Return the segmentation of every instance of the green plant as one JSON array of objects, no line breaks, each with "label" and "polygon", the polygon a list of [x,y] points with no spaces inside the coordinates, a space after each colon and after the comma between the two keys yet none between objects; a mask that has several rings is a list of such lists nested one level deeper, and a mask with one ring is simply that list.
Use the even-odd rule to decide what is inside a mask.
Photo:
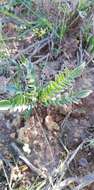
[{"label": "green plant", "polygon": [[93,53],[94,51],[94,41],[93,26],[93,22],[94,18],[93,20],[93,14],[89,14],[88,13],[87,18],[84,25],[82,29],[83,35],[83,42],[85,49],[88,49],[86,50],[90,53]]},{"label": "green plant", "polygon": [[87,38],[88,49],[90,53],[93,53],[94,51],[94,36],[92,35]]},{"label": "green plant", "polygon": [[90,92],[91,94],[91,89],[90,91],[86,90],[83,90],[79,92],[69,92],[69,90],[73,83],[76,78],[80,76],[83,71],[85,67],[85,63],[82,64],[78,67],[73,70],[71,70],[65,69],[65,71],[56,76],[55,81],[53,81],[49,82],[49,84],[41,90],[39,97],[39,98],[43,103],[48,105],[49,104],[55,104],[53,105],[57,104],[61,105],[63,104],[74,103],[72,102],[76,103],[79,102],[80,99],[85,97],[89,95]]},{"label": "green plant", "polygon": [[32,27],[32,31],[36,37],[40,38],[45,36],[45,35],[49,33],[47,32],[51,32],[52,28],[52,24],[51,23],[48,19],[44,17],[42,19],[42,15],[41,17],[34,22],[33,21]]},{"label": "green plant", "polygon": [[79,0],[78,6],[78,10],[81,11],[88,11],[94,4],[94,0]]},{"label": "green plant", "polygon": [[[47,106],[50,105],[60,105],[67,104],[78,103],[82,97],[83,98],[84,98],[89,95],[92,91],[90,90],[83,90],[76,92],[73,91],[75,90],[71,90],[71,87],[73,87],[73,83],[75,82],[75,79],[81,75],[85,67],[85,63],[82,63],[81,65],[74,69],[73,70],[65,69],[63,73],[58,74],[55,79],[55,81],[50,81],[47,86],[43,87],[38,87],[37,82],[36,84],[34,69],[30,63],[29,62],[25,62],[25,63],[20,65],[19,69],[22,70],[23,66],[26,68],[26,74],[24,82],[25,83],[24,88],[21,82],[21,79],[18,78],[19,81],[20,79],[20,83],[18,80],[19,85],[17,85],[17,81],[14,85],[15,89],[15,96],[14,94],[11,98],[4,100],[0,100],[0,110],[8,110],[8,109],[12,110],[16,110],[18,109],[19,111],[32,108],[38,104],[36,103],[42,103],[42,104]],[[11,88],[9,88],[9,91],[13,89]]]}]

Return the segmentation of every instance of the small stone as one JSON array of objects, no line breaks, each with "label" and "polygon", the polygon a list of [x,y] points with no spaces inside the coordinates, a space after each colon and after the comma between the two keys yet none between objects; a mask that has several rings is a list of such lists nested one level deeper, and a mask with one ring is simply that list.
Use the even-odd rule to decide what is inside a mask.
[{"label": "small stone", "polygon": [[23,149],[23,151],[29,154],[31,153],[31,149],[29,148],[29,144],[24,144]]},{"label": "small stone", "polygon": [[79,161],[80,166],[87,167],[88,166],[88,162],[85,158],[81,158]]},{"label": "small stone", "polygon": [[45,118],[45,124],[48,130],[53,131],[54,130],[59,131],[59,129],[60,129],[58,124],[54,121],[53,120],[51,116],[49,115],[48,114]]},{"label": "small stone", "polygon": [[16,135],[15,131],[14,133],[11,133],[10,136],[12,139],[15,139]]}]

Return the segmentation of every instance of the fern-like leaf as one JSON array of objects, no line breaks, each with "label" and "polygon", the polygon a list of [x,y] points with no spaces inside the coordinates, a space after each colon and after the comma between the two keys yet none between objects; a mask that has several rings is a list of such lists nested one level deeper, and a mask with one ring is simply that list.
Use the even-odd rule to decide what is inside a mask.
[{"label": "fern-like leaf", "polygon": [[83,71],[85,67],[85,62],[78,67],[73,70],[69,70],[67,69],[62,73],[59,74],[54,81],[49,82],[49,84],[40,91],[39,92],[36,90],[35,83],[33,85],[32,82],[31,73],[28,73],[28,85],[26,91],[23,92],[23,91],[19,94],[17,94],[9,99],[5,100],[0,100],[0,110],[3,111],[7,110],[14,111],[23,111],[32,107],[35,106],[35,105],[38,101],[41,102],[46,105],[60,105],[67,104],[78,103],[82,97],[83,98],[84,98],[88,96],[92,91],[90,90],[84,90],[76,92],[71,93],[65,93],[66,91],[68,92],[69,88],[73,83],[76,78],[80,76]]},{"label": "fern-like leaf", "polygon": [[74,79],[75,79],[80,76],[83,71],[85,67],[85,63],[82,64],[76,68],[72,70],[65,69],[63,73],[61,73],[58,75],[57,76],[55,80],[56,81],[53,81],[49,82],[49,84],[41,90],[39,97],[40,100],[44,103],[45,103],[50,99],[54,97],[55,97],[55,95],[61,92],[63,92],[69,88],[69,86],[71,86],[74,81]]},{"label": "fern-like leaf", "polygon": [[92,92],[92,90],[82,90],[78,92],[74,92],[70,94],[66,95],[62,97],[62,95],[60,98],[56,97],[49,100],[48,101],[47,103],[46,101],[46,105],[59,105],[70,104],[74,103],[78,104],[81,99],[86,97],[90,95]]},{"label": "fern-like leaf", "polygon": [[21,111],[26,109],[29,108],[30,105],[32,101],[31,97],[33,97],[28,93],[26,94],[19,94],[14,97],[11,98],[7,100],[0,100],[0,111],[7,111],[5,110],[17,111],[15,110]]}]

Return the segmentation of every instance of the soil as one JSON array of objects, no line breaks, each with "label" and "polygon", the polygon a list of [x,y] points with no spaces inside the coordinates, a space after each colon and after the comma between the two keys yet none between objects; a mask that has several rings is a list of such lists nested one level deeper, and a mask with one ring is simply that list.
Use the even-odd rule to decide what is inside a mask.
[{"label": "soil", "polygon": [[[32,164],[39,168],[46,169],[51,175],[51,172],[58,164],[64,153],[65,156],[65,151],[61,144],[59,138],[63,142],[69,151],[74,150],[78,147],[77,146],[87,138],[90,139],[94,138],[94,101],[94,92],[89,97],[84,100],[81,104],[77,106],[75,105],[70,109],[74,110],[72,112],[66,121],[64,125],[62,125],[64,119],[68,113],[63,111],[64,108],[60,109],[61,108],[42,108],[39,106],[37,110],[38,117],[37,119],[35,111],[30,118],[26,122],[22,120],[22,116],[18,114],[2,113],[0,115],[0,153],[5,160],[5,165],[9,160],[9,163],[13,162],[14,154],[10,147],[12,142],[16,142],[22,150],[23,144],[27,143],[29,144],[30,152],[29,154],[24,152],[24,153]],[[89,146],[84,146],[82,150],[76,156],[74,161],[71,166],[71,171],[73,175],[81,176],[85,175],[94,170],[94,158],[93,160],[94,149],[93,145]],[[56,130],[55,128],[51,129],[45,124],[45,119],[49,114],[52,118],[52,121],[49,121],[49,125],[53,122],[60,127]],[[88,76],[90,81],[89,85],[94,89],[93,75],[93,66],[88,73]],[[16,157],[16,161],[20,166],[24,164]],[[30,174],[29,180],[34,175]],[[79,86],[79,80],[78,83]],[[2,182],[2,177],[1,180]]]},{"label": "soil", "polygon": [[[75,105],[63,107],[50,107],[46,108],[39,104],[33,111],[30,118],[26,122],[24,119],[22,113],[18,113],[2,112],[0,114],[0,159],[4,161],[5,168],[10,177],[12,168],[14,168],[15,164],[16,163],[20,169],[24,165],[22,160],[19,159],[16,154],[11,147],[11,144],[15,142],[19,148],[33,165],[42,170],[44,170],[51,175],[52,171],[57,167],[61,159],[66,156],[66,152],[63,146],[63,144],[66,146],[67,150],[72,151],[76,149],[80,143],[87,139],[94,139],[94,91],[92,94],[84,100],[83,99],[79,105]],[[46,62],[43,62],[44,66],[42,67],[40,63],[36,64],[37,59],[33,57],[35,71],[37,72],[36,76],[39,81],[40,85],[47,84],[49,80],[53,80],[55,75],[64,70],[65,67],[74,68],[77,64],[77,53],[79,53],[79,41],[76,36],[79,35],[79,28],[74,28],[73,33],[71,29],[71,35],[67,35],[61,43],[59,47],[61,50],[57,57],[53,52],[49,52],[48,45],[41,50],[44,56],[49,53],[49,57]],[[70,167],[70,173],[74,176],[83,176],[89,173],[94,171],[94,144],[89,145],[85,144],[81,150],[77,154],[75,158]],[[78,79],[76,84],[75,89],[88,87],[87,88],[94,90],[94,66],[91,64],[87,66],[86,72]],[[16,69],[13,67],[9,69],[9,70],[0,73],[0,99],[7,97],[5,90],[8,82],[12,73]],[[19,52],[19,49],[23,49],[28,47],[31,42],[34,43],[33,37],[28,40],[27,39],[21,42],[10,43],[11,56],[17,55],[15,54]],[[36,174],[27,167],[23,173],[23,179],[21,178],[21,185],[29,186],[29,182],[30,184],[36,178]],[[7,37],[11,36],[12,37],[16,36],[15,27],[11,25],[6,24],[3,30]],[[6,179],[1,167],[0,174],[1,172],[0,181],[0,190],[7,189]],[[94,184],[93,184],[86,190],[94,190]],[[24,147],[25,143],[30,146],[24,152]],[[88,61],[88,57],[83,52],[84,59]],[[19,186],[20,182],[14,186]],[[73,35],[75,30],[76,35]],[[6,73],[4,76],[4,72]],[[4,185],[2,181],[4,181]]]}]

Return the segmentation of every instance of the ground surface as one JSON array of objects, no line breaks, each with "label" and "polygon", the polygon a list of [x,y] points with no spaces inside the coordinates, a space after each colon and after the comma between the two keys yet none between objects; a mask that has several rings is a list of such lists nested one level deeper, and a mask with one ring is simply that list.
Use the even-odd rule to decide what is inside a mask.
[{"label": "ground surface", "polygon": [[[53,171],[59,166],[60,162],[65,160],[68,153],[76,150],[79,145],[88,139],[92,140],[89,146],[87,142],[81,147],[71,163],[64,179],[77,176],[80,178],[94,172],[94,141],[93,143],[94,135],[94,92],[84,100],[81,101],[79,105],[75,105],[63,107],[43,107],[42,105],[38,105],[33,111],[29,119],[25,120],[23,117],[22,113],[12,112],[0,112],[0,158],[3,163],[3,168],[1,162],[0,171],[0,190],[13,189],[19,189],[25,187],[25,189],[31,187],[32,190],[37,190],[37,187],[33,188],[32,185],[36,179],[40,182],[45,174],[53,175]],[[89,63],[85,72],[77,81],[75,88],[77,89],[82,87],[94,90],[94,68],[92,54],[86,50],[81,40],[81,27],[83,27],[83,20],[80,20],[76,23],[72,23],[69,31],[59,43],[55,45],[54,51],[52,51],[53,42],[50,40],[49,35],[37,40],[37,36],[33,37],[31,30],[25,37],[17,40],[19,27],[19,21],[11,17],[1,14],[1,18],[4,23],[2,30],[3,35],[6,37],[5,46],[8,52],[13,60],[19,60],[19,56],[22,54],[28,57],[31,62],[33,62],[34,68],[36,72],[36,77],[41,85],[48,83],[49,80],[53,80],[55,75],[61,71],[63,71],[65,67],[72,68],[76,67],[79,63],[79,59],[84,60]],[[8,61],[2,60],[0,62],[0,100],[10,96],[6,92],[6,86],[12,75],[15,74],[15,66],[9,66]],[[13,8],[17,15],[22,17],[21,12],[24,13],[25,6],[18,5]],[[52,21],[57,12],[53,11],[54,7],[48,6],[50,4],[45,4],[45,10],[49,12],[51,8],[53,17],[51,17]],[[67,189],[77,190],[74,185],[80,184],[78,182],[73,182]],[[90,186],[86,185],[86,190],[94,190],[94,186],[92,182]],[[48,186],[39,189],[47,190],[53,188]],[[56,47],[59,48],[59,52],[54,52]],[[36,167],[32,169],[31,163]],[[71,2],[71,5],[75,6],[76,5]],[[25,147],[27,143],[30,146]],[[28,18],[27,14],[24,18]],[[26,157],[29,163],[25,160]],[[34,47],[31,46],[36,43]],[[40,174],[41,178],[37,176]],[[46,40],[43,43],[42,40]],[[41,3],[40,8],[41,10]]]}]

